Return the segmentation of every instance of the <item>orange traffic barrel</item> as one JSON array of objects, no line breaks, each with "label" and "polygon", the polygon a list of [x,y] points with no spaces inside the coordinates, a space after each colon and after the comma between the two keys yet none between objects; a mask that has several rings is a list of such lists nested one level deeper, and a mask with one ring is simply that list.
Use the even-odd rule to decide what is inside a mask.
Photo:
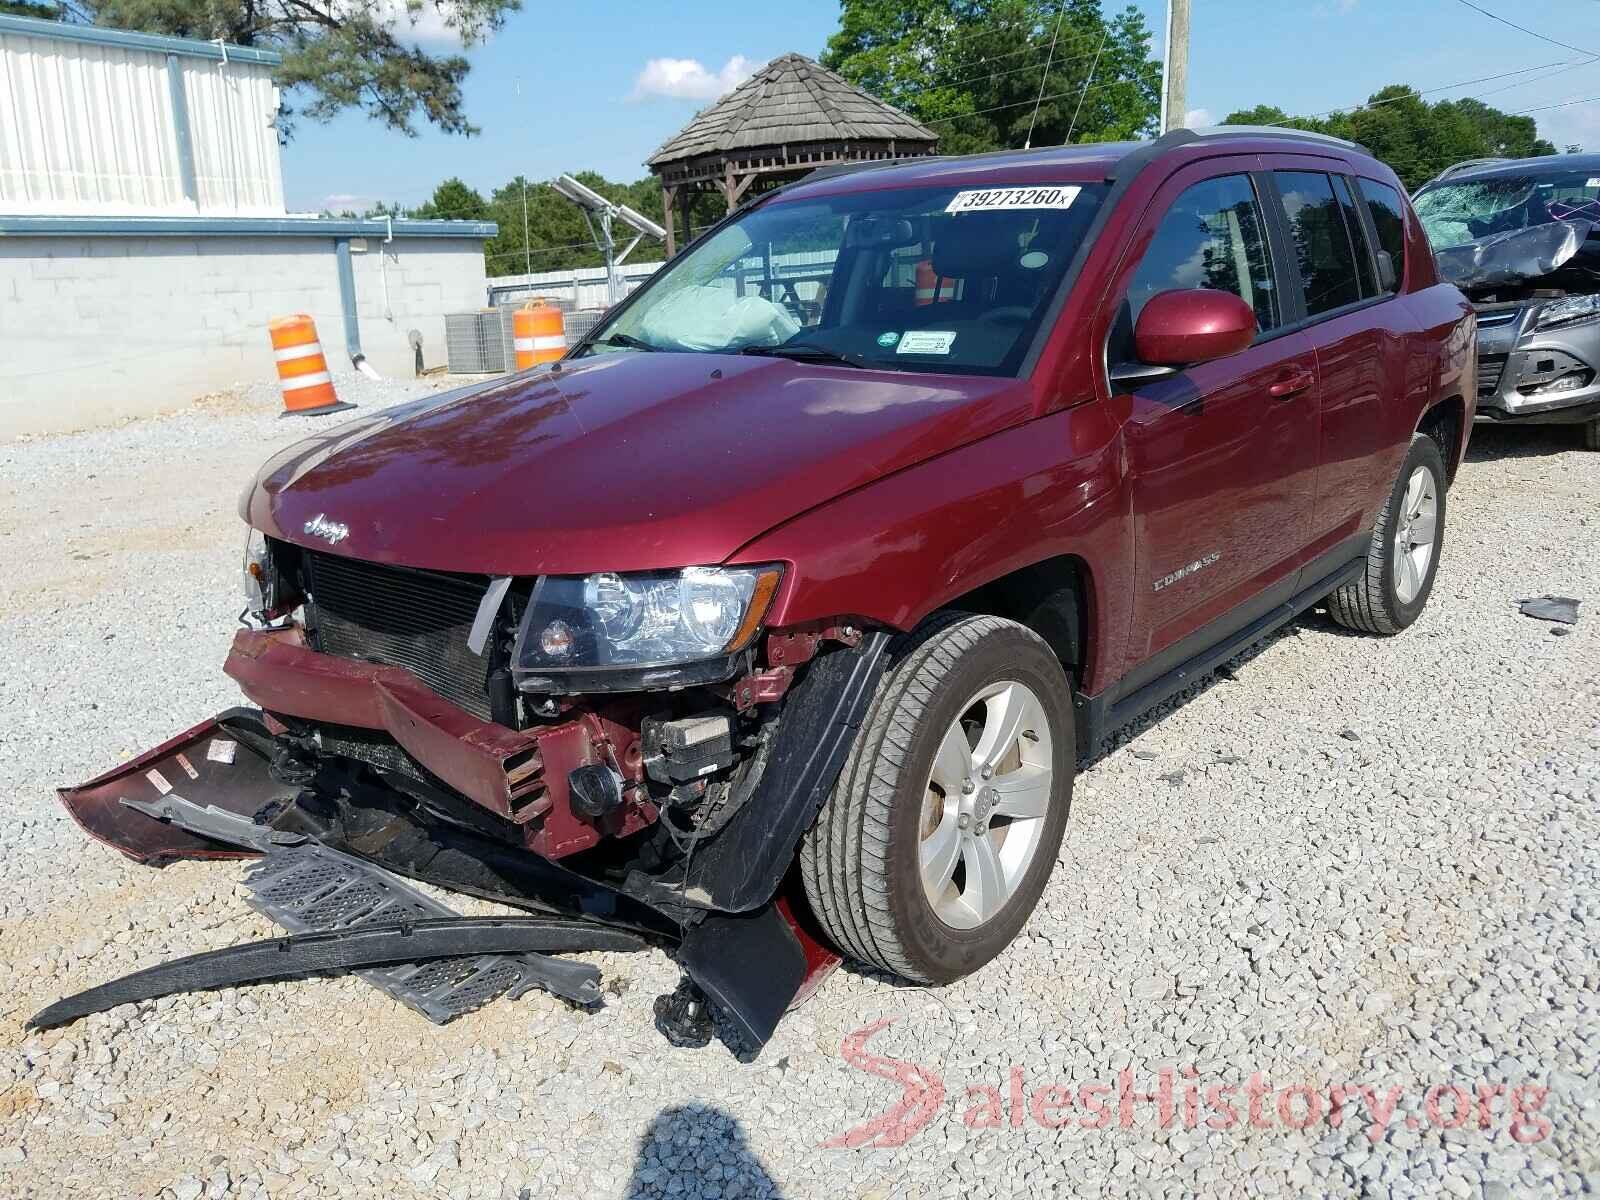
[{"label": "orange traffic barrel", "polygon": [[932,267],[930,259],[923,259],[916,262],[915,277],[915,295],[914,302],[916,306],[924,306],[939,302],[952,301],[955,296],[955,284],[953,280],[941,280]]},{"label": "orange traffic barrel", "polygon": [[541,298],[529,302],[513,313],[513,333],[516,370],[522,370],[561,358],[566,348],[563,314],[559,307]]},{"label": "orange traffic barrel", "polygon": [[312,317],[305,313],[275,319],[269,323],[269,334],[284,401],[284,415],[313,415],[349,409],[355,406],[338,401]]}]

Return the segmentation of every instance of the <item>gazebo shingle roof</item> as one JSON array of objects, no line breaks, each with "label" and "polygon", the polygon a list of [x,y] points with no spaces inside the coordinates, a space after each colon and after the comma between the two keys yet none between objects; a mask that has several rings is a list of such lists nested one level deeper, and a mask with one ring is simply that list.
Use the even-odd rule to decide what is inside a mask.
[{"label": "gazebo shingle roof", "polygon": [[652,168],[691,157],[794,143],[864,140],[933,144],[938,137],[931,129],[803,56],[790,53],[773,60],[739,87],[700,113],[647,161]]}]

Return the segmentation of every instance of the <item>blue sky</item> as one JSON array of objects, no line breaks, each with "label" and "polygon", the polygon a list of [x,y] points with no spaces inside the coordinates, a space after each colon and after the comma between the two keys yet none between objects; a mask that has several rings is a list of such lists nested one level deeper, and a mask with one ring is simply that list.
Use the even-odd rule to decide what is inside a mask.
[{"label": "blue sky", "polygon": [[[527,1],[492,42],[467,52],[473,68],[465,85],[467,113],[483,133],[468,139],[427,132],[410,140],[354,113],[325,126],[303,121],[284,155],[287,198],[292,209],[362,207],[376,200],[420,203],[440,180],[455,174],[485,192],[521,172],[533,180],[587,168],[625,181],[644,175],[643,160],[727,84],[760,63],[791,50],[815,57],[838,22],[834,1],[682,0],[677,4],[593,1],[580,5]],[[1456,0],[1195,0],[1188,105],[1217,119],[1236,108],[1271,102],[1291,112],[1314,112],[1353,105],[1390,81],[1432,90],[1430,99],[1476,95],[1506,111],[1600,95],[1600,61],[1588,66],[1585,50],[1600,58],[1600,1],[1540,7],[1506,0],[1471,0],[1480,7],[1577,49],[1565,49],[1498,23]],[[1533,113],[1546,137],[1600,151],[1600,102]],[[1155,53],[1160,56],[1165,0],[1137,0],[1156,34]],[[418,29],[426,46],[443,46],[426,23]],[[1464,82],[1540,66],[1537,70],[1474,83]]]}]

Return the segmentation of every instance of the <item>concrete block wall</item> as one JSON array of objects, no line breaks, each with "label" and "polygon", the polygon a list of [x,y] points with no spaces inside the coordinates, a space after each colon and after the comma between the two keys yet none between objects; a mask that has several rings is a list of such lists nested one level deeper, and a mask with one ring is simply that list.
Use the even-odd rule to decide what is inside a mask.
[{"label": "concrete block wall", "polygon": [[[336,372],[349,366],[333,237],[240,234],[221,236],[0,236],[0,438],[80,428],[181,407],[204,395],[250,382],[276,380],[266,327],[272,318],[298,312],[313,314],[330,365]],[[485,276],[480,238],[397,236],[385,246],[382,236],[351,239],[361,347],[379,373],[410,377],[414,370],[408,330],[421,332],[427,366],[444,364],[444,313],[482,307]]]}]

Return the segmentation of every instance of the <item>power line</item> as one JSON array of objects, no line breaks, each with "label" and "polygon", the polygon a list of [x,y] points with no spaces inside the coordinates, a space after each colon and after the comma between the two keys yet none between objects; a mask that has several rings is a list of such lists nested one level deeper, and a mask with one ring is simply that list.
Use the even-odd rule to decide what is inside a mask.
[{"label": "power line", "polygon": [[[900,93],[902,95],[918,95],[941,89],[961,87],[969,83],[1000,78],[1037,69],[1038,63],[1029,63],[1021,66],[998,71],[975,74],[951,81],[932,84]],[[1064,56],[1054,60],[1057,66],[1070,62],[1079,61],[1093,56],[1093,50],[1079,54]],[[1041,45],[1025,51],[1014,52],[1038,54],[1049,51],[1049,45]],[[1002,58],[1015,56],[1011,54],[976,59],[977,62],[998,61]],[[1089,33],[1068,30],[1070,36],[1088,37]],[[1051,68],[1047,61],[1045,69],[1046,75]]]},{"label": "power line", "polygon": [[[1036,99],[1025,141],[1025,149],[1031,147],[1031,138],[1035,125],[1039,107],[1046,85],[1065,8],[1065,0],[1061,0],[1058,6],[1057,17],[1049,48],[1049,53],[1040,82],[1038,98]],[[1096,64],[1106,38],[1102,36],[1100,44],[1096,51]],[[1092,79],[1093,69],[1088,77]]]},{"label": "power line", "polygon": [[950,115],[950,116],[925,120],[923,124],[932,125],[946,123],[996,111],[1055,100],[1121,85],[1137,85],[1137,80],[1119,79],[1109,81],[1080,89],[1074,89],[1045,96],[1035,101],[1025,100]]},{"label": "power line", "polygon": [[[1488,76],[1464,80],[1406,93],[1381,100],[1341,106],[1315,113],[1286,118],[1282,121],[1272,122],[1272,126],[1283,126],[1294,120],[1314,119],[1339,113],[1352,113],[1379,107],[1417,96],[1422,96],[1482,82],[1487,82],[1541,70],[1554,66],[1560,66],[1565,69],[1589,64],[1566,61],[1542,64]],[[1509,87],[1524,86],[1541,80],[1525,80]],[[1487,94],[1510,89],[1503,88],[1493,90]]]},{"label": "power line", "polygon": [[1583,98],[1571,99],[1516,111],[1509,115],[1523,115],[1582,104],[1600,101],[1600,96],[1592,96]]},{"label": "power line", "polygon": [[1489,11],[1472,2],[1472,0],[1458,0],[1458,2],[1484,16],[1542,41],[1595,58],[1600,58],[1594,51],[1572,45],[1547,36]]},{"label": "power line", "polygon": [[[1083,100],[1089,89],[1098,66],[1100,55],[1098,50],[1095,59],[1085,80],[1084,88],[1080,92],[1063,144],[1071,144],[1071,137],[1075,128],[1076,122],[1082,107]],[[1107,35],[1103,34],[1099,50],[1103,50]],[[1037,103],[1034,111],[1037,115]]]}]

